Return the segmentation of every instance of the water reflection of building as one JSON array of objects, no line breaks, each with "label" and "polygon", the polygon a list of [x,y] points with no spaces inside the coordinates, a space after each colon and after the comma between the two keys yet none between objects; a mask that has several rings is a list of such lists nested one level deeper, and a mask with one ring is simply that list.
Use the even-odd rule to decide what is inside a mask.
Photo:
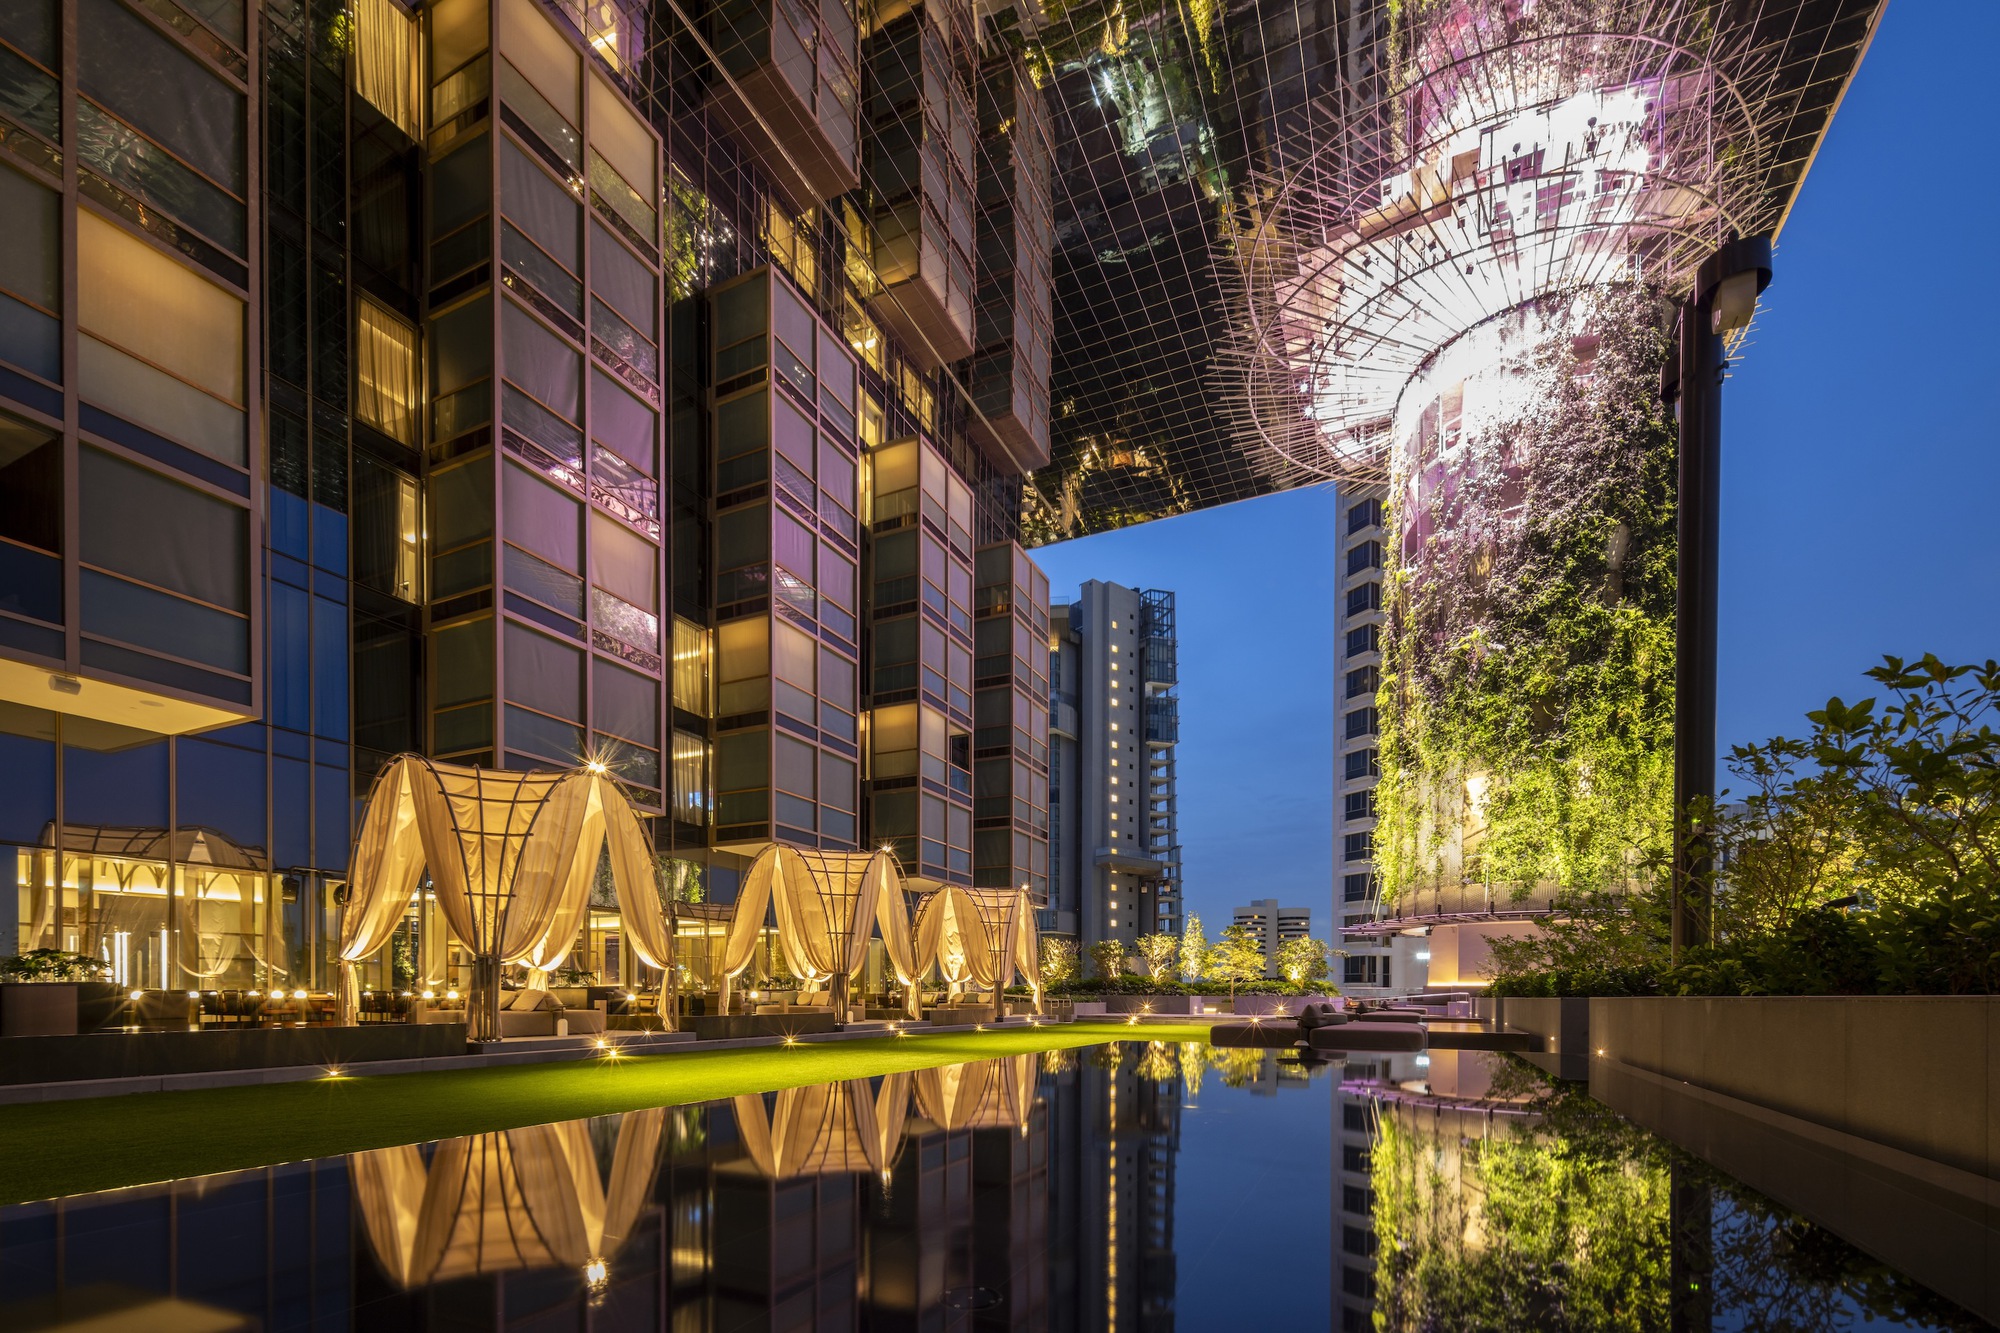
[{"label": "water reflection of building", "polygon": [[1157,1043],[1139,1053],[1018,1057],[662,1110],[657,1109],[352,1154],[338,1158],[0,1209],[0,1327],[66,1328],[116,1313],[127,1327],[273,1328],[636,1331],[754,1328],[1165,1331],[1175,1324],[1174,1181],[1184,1074],[1171,1046]]},{"label": "water reflection of building", "polygon": [[1085,1054],[1078,1063],[1043,1076],[1058,1092],[1052,1099],[1050,1245],[1052,1284],[1048,1328],[1082,1333],[1173,1330],[1176,1274],[1173,1227],[1175,1158],[1179,1148],[1182,1086],[1170,1057],[1131,1059],[1106,1046]]}]

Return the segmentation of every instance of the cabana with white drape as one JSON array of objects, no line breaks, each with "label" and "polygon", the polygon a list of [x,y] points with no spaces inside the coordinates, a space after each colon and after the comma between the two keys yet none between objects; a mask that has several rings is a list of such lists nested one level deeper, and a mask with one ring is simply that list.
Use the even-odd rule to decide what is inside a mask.
[{"label": "cabana with white drape", "polygon": [[573,1121],[444,1140],[427,1159],[417,1145],[354,1153],[348,1160],[354,1195],[370,1245],[384,1273],[397,1289],[408,1290],[458,1277],[539,1268],[567,1267],[582,1272],[594,1286],[606,1280],[609,1263],[636,1228],[653,1192],[666,1111],[654,1108],[621,1115],[608,1178],[601,1181],[589,1121]]},{"label": "cabana with white drape", "polygon": [[503,771],[438,763],[412,754],[393,760],[377,779],[356,839],[340,941],[343,1021],[353,1022],[359,994],[353,966],[387,945],[428,868],[439,909],[452,933],[474,955],[474,977],[467,1015],[474,1040],[497,1039],[500,968],[516,962],[546,971],[560,965],[573,945],[586,910],[599,855],[608,842],[623,935],[647,964],[670,971],[673,948],[648,837],[623,792],[605,773],[589,769],[560,773]]},{"label": "cabana with white drape", "polygon": [[950,885],[926,895],[918,904],[914,929],[916,957],[933,961],[954,995],[969,986],[990,990],[997,1012],[1018,971],[1033,989],[1036,1011],[1041,1012],[1042,1002],[1038,960],[1039,946],[1032,901],[1019,889],[972,889]]},{"label": "cabana with white drape", "polygon": [[786,967],[811,985],[828,984],[835,1018],[846,1019],[850,981],[863,971],[875,926],[881,923],[893,967],[907,987],[923,970],[907,948],[909,936],[901,877],[893,859],[886,852],[858,853],[827,852],[773,843],[754,859],[734,904],[722,961],[720,1009],[727,1013],[734,979],[751,966],[768,910],[776,917],[778,942]]}]

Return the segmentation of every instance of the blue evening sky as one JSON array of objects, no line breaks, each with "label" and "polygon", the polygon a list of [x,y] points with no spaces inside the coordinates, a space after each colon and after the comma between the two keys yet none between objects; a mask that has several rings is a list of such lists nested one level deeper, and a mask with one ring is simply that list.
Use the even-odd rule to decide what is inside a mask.
[{"label": "blue evening sky", "polygon": [[[1778,241],[1773,285],[1726,394],[1719,734],[1721,745],[1803,730],[1802,714],[1836,692],[1851,699],[1870,692],[1860,673],[1885,653],[1984,661],[2000,648],[2000,290],[2000,188],[1977,154],[1977,127],[1989,123],[1990,53],[2000,47],[2000,3],[1989,0],[1892,3]],[[1180,820],[1188,904],[1216,932],[1234,906],[1262,896],[1313,907],[1315,934],[1328,934],[1332,878],[1333,618],[1337,498],[1316,487],[1043,548],[1036,553],[1060,598],[1091,577],[1178,592],[1181,673]]]}]

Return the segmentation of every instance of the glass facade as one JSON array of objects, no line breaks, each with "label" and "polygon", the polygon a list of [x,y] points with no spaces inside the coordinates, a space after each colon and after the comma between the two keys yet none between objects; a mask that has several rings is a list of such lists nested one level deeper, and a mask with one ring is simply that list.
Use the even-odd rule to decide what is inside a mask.
[{"label": "glass facade", "polygon": [[[881,14],[868,39],[845,3],[711,6],[696,17],[522,0],[273,0],[260,4],[31,0],[0,17],[0,211],[11,223],[0,278],[0,847],[17,874],[16,948],[59,947],[97,956],[134,989],[271,995],[330,987],[352,826],[376,773],[400,752],[517,769],[606,763],[650,822],[664,863],[725,903],[746,857],[772,838],[838,849],[892,843],[913,878],[973,883],[974,546],[1018,540],[1022,462],[977,438],[973,405],[973,181],[991,175],[971,110],[972,15]],[[368,985],[456,984],[458,964],[434,903],[420,895]],[[581,927],[578,968],[624,982],[638,976],[608,898]],[[1025,231],[1031,280],[1047,284],[1046,227]],[[896,311],[930,301],[949,330],[899,323]],[[1005,356],[1007,331],[992,324],[978,350]],[[1007,843],[1007,882],[1034,857]]]}]

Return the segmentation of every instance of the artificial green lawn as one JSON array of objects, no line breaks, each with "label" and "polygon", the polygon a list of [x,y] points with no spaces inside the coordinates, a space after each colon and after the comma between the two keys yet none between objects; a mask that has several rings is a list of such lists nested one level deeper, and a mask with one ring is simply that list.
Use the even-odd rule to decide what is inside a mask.
[{"label": "artificial green lawn", "polygon": [[123,1096],[78,1101],[0,1106],[0,1203],[14,1203],[510,1128],[998,1057],[1133,1039],[1183,1041],[1207,1039],[1205,1025],[1076,1023],[1014,1030],[679,1053]]}]

